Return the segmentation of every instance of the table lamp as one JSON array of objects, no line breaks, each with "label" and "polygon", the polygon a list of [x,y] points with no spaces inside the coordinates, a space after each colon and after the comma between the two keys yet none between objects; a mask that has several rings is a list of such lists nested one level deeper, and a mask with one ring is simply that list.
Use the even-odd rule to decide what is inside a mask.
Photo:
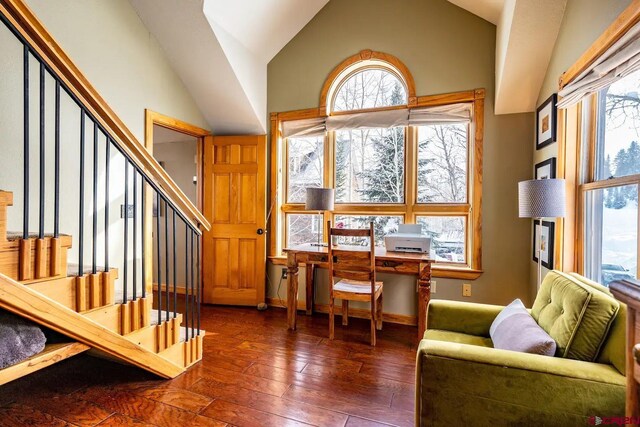
[{"label": "table lamp", "polygon": [[[326,211],[332,211],[334,208],[334,188],[306,188],[306,195],[305,210],[310,211],[315,211],[319,213]],[[321,241],[321,236],[323,228],[322,220],[318,228],[318,241],[316,246],[321,246],[325,245]]]},{"label": "table lamp", "polygon": [[538,253],[537,284],[539,289],[541,282],[541,245],[542,223],[543,218],[556,218],[565,216],[566,208],[565,179],[542,179],[522,181],[518,183],[519,197],[519,218],[532,218],[540,222],[537,235],[537,245],[536,249]]}]

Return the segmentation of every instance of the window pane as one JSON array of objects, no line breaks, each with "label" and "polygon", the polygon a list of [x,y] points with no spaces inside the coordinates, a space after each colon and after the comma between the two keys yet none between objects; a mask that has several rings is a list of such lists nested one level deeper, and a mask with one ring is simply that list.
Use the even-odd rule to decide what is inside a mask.
[{"label": "window pane", "polygon": [[316,214],[286,214],[286,225],[287,229],[286,235],[287,239],[285,247],[289,248],[301,244],[322,242],[324,233],[323,220],[323,216]]},{"label": "window pane", "polygon": [[336,203],[404,203],[404,127],[397,127],[388,129],[368,129],[344,130],[336,132],[336,175]]},{"label": "window pane", "polygon": [[333,107],[332,111],[343,111],[364,109],[407,104],[407,96],[404,84],[399,80],[397,76],[387,71],[380,69],[369,69],[356,73],[345,81],[338,89],[335,95]]},{"label": "window pane", "polygon": [[[391,233],[396,232],[399,224],[403,223],[403,216],[357,215],[336,215],[334,221],[334,227],[357,229],[369,228],[371,222],[374,222],[375,242],[375,246],[384,246],[384,235]],[[341,238],[339,241],[340,244],[359,244],[364,245],[368,244],[368,239],[364,238],[355,238]]]},{"label": "window pane", "polygon": [[626,186],[595,190],[586,193],[585,225],[586,247],[585,259],[586,273],[591,279],[606,285],[615,280],[636,278],[637,272],[638,205],[637,201],[638,185]]},{"label": "window pane", "polygon": [[465,238],[465,234],[466,224],[465,217],[422,216],[417,218],[417,223],[422,225],[422,233],[432,237],[432,248],[435,253],[435,260],[441,262],[466,263]]},{"label": "window pane", "polygon": [[287,139],[288,158],[288,170],[287,203],[304,203],[306,198],[306,187],[322,187],[323,181],[323,171],[324,137],[310,137],[308,138],[291,138]]},{"label": "window pane", "polygon": [[640,139],[640,71],[637,71],[615,83],[600,93],[598,111],[598,140],[596,158],[596,179],[606,179],[612,176],[625,176],[640,173],[640,147],[638,143]]},{"label": "window pane", "polygon": [[466,123],[458,123],[454,124],[422,126],[418,127],[418,190],[417,199],[418,203],[464,203],[467,199],[468,127]]}]

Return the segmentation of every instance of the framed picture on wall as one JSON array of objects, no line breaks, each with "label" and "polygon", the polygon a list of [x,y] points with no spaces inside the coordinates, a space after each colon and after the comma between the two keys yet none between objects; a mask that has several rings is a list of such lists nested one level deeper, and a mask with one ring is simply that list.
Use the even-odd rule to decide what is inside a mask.
[{"label": "framed picture on wall", "polygon": [[535,165],[535,179],[556,179],[556,157],[552,157]]},{"label": "framed picture on wall", "polygon": [[536,115],[536,149],[540,149],[556,141],[557,117],[557,109],[556,105],[557,101],[557,94],[553,94],[544,102],[538,107]]},{"label": "framed picture on wall", "polygon": [[538,239],[540,238],[541,244],[540,248],[541,258],[541,264],[548,269],[554,269],[554,246],[555,244],[554,239],[555,223],[548,221],[542,221],[541,233],[539,236],[540,220],[534,220],[533,258],[533,261],[537,263],[538,259],[537,249],[538,247]]}]

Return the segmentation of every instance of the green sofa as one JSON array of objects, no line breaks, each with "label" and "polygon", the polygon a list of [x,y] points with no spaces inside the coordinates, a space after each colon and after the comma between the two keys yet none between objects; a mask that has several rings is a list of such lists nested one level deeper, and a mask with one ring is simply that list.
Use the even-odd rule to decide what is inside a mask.
[{"label": "green sofa", "polygon": [[530,312],[539,325],[556,340],[558,348],[554,357],[494,349],[489,334],[490,325],[504,307],[492,305],[436,300],[430,302],[427,312],[427,329],[417,351],[416,384],[416,425],[425,426],[468,425],[472,426],[531,425],[572,426],[589,425],[590,417],[623,416],[625,411],[625,331],[626,307],[615,300],[607,288],[577,275],[552,271],[546,276]]}]

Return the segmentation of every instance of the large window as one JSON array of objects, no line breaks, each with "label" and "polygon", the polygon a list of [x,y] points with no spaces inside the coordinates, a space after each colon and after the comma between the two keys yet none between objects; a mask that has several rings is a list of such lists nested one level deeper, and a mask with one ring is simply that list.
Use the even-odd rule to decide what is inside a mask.
[{"label": "large window", "polygon": [[[355,62],[347,59],[345,67],[332,72],[321,97],[321,108],[272,114],[273,156],[272,167],[278,171],[272,186],[272,196],[275,201],[272,224],[276,232],[271,241],[271,256],[282,256],[282,249],[304,243],[325,239],[327,219],[346,228],[367,228],[370,222],[374,223],[377,245],[384,245],[384,236],[397,230],[400,223],[420,224],[424,233],[432,237],[433,249],[432,257],[438,262],[435,273],[441,268],[441,276],[473,278],[480,274],[480,222],[482,134],[484,91],[480,90],[446,95],[415,97],[412,78],[402,66],[383,54],[385,61],[366,58]],[[307,187],[327,187],[335,189],[335,210],[321,214],[305,211],[304,206]],[[297,129],[306,119],[314,132],[280,136],[284,124]],[[438,120],[449,105],[465,111],[466,115]],[[411,121],[413,109],[417,109],[430,119]],[[340,124],[330,128],[331,119]],[[403,113],[406,120],[395,122]],[[463,270],[465,274],[456,276],[455,272]]]},{"label": "large window", "polygon": [[638,237],[638,197],[640,186],[640,71],[636,71],[611,85],[583,103],[583,122],[596,132],[585,132],[583,184],[581,188],[583,208],[584,270],[589,277],[606,285],[615,280],[635,278],[640,276],[638,261],[639,242]]}]

